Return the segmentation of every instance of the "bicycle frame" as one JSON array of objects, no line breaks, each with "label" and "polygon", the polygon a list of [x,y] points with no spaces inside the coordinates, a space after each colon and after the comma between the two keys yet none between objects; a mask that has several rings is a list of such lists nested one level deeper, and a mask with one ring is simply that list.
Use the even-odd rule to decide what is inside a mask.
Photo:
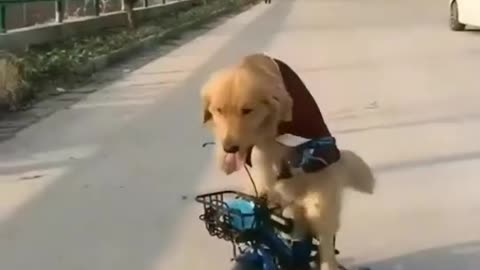
[{"label": "bicycle frame", "polygon": [[[290,245],[273,230],[266,228],[262,228],[258,233],[258,238],[256,239],[260,245],[252,246],[251,248],[254,252],[263,254],[264,258],[263,270],[278,270],[288,268],[286,269],[294,268],[299,270],[302,269],[310,269],[310,264],[315,258],[311,256],[311,252],[317,250],[318,246],[313,244],[313,238],[308,237],[301,241],[294,242]],[[278,260],[279,269],[275,264],[275,268],[267,267],[266,268],[265,261],[267,261],[267,265],[272,265],[268,262],[270,257],[275,258]]]}]

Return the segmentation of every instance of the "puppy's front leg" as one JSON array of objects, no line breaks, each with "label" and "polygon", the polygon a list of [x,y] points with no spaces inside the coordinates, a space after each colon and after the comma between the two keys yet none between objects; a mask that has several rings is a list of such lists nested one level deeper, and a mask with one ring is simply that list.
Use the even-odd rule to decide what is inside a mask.
[{"label": "puppy's front leg", "polygon": [[257,187],[260,194],[268,196],[271,191],[272,191],[275,184],[277,180],[277,175],[274,169],[274,161],[271,159],[264,153],[255,147],[254,147],[252,151],[251,157],[252,165],[252,177]]},{"label": "puppy's front leg", "polygon": [[320,235],[319,236],[320,240],[321,238],[319,251],[321,256],[321,265],[320,270],[338,270],[338,265],[335,257],[334,238],[334,234],[330,233],[324,233]]}]

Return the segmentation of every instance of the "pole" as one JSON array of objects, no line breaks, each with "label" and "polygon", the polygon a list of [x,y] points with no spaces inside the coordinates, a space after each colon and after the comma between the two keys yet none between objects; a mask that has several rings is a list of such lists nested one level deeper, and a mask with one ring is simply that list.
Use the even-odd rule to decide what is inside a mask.
[{"label": "pole", "polygon": [[58,23],[62,23],[64,18],[64,13],[63,0],[58,0],[55,2],[56,12],[56,22]]},{"label": "pole", "polygon": [[95,16],[99,16],[100,14],[100,0],[94,0],[94,14]]},{"label": "pole", "polygon": [[4,5],[0,5],[0,33],[5,33],[7,29],[6,28],[6,6]]}]

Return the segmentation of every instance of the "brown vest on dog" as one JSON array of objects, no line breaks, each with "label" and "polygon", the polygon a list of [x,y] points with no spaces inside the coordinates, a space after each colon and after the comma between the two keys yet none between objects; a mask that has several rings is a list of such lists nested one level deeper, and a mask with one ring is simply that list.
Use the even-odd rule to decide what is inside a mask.
[{"label": "brown vest on dog", "polygon": [[278,59],[274,59],[280,70],[285,86],[293,101],[292,117],[292,121],[282,123],[279,127],[279,135],[287,133],[302,137],[311,139],[316,138],[331,136],[330,132],[327,127],[315,100],[297,74],[286,64]]},{"label": "brown vest on dog", "polygon": [[[332,136],[326,125],[320,110],[315,100],[305,85],[297,74],[285,63],[277,59],[273,59],[279,68],[286,89],[290,95],[293,101],[292,116],[292,121],[280,124],[278,131],[280,135],[287,133],[305,138],[312,139]],[[336,147],[323,154],[324,159],[334,162],[339,159],[339,151]],[[247,157],[247,164],[251,166],[251,148]]]}]

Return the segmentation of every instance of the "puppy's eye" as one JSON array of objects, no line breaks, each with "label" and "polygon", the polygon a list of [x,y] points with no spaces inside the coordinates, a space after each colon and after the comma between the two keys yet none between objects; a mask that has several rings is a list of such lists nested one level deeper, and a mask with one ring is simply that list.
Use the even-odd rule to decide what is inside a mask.
[{"label": "puppy's eye", "polygon": [[223,112],[221,108],[218,108],[216,109],[217,113],[222,114]]},{"label": "puppy's eye", "polygon": [[242,110],[242,114],[245,115],[246,115],[252,112],[252,109],[245,108],[243,109]]}]

